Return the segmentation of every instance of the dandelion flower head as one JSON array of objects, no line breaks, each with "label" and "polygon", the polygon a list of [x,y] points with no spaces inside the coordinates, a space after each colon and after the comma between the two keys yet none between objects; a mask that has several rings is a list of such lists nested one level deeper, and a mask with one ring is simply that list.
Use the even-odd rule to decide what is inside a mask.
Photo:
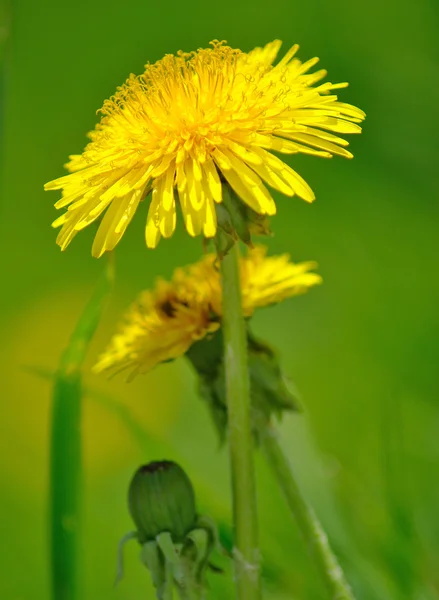
[{"label": "dandelion flower head", "polygon": [[[100,357],[95,367],[95,372],[108,371],[114,373],[130,368],[129,379],[148,371],[158,364],[184,355],[192,345],[220,328],[222,312],[220,275],[215,254],[209,254],[196,263],[184,269],[177,269],[170,282],[159,280],[153,291],[144,291],[128,311],[108,347]],[[321,283],[321,276],[310,271],[317,266],[314,262],[292,263],[287,255],[265,257],[265,248],[257,247],[240,260],[243,312],[249,318],[257,308],[277,303],[287,298],[304,293],[314,285]]]},{"label": "dandelion flower head", "polygon": [[129,309],[106,351],[100,358],[94,370],[99,371],[110,369],[114,372],[122,371],[128,368],[133,369],[129,379],[140,373],[145,373],[156,365],[176,358],[184,354],[193,343],[219,328],[219,323],[211,318],[208,300],[211,294],[208,280],[204,283],[192,274],[186,272],[182,269],[176,269],[171,283],[160,279],[152,291],[144,291]]},{"label": "dandelion flower head", "polygon": [[240,199],[258,214],[273,215],[276,211],[276,205],[267,186],[288,196],[296,195],[307,201],[314,200],[314,194],[303,178],[274,153],[291,154],[302,153],[326,157],[336,154],[346,157],[353,157],[346,148],[348,144],[339,134],[359,133],[364,113],[356,107],[340,102],[333,91],[348,84],[318,83],[327,75],[325,70],[309,72],[319,60],[315,58],[303,63],[295,57],[298,47],[294,46],[274,65],[281,43],[277,40],[247,53],[229,47],[223,42],[212,42],[211,47],[193,52],[167,55],[156,63],[146,65],[144,73],[139,76],[132,75],[101,108],[101,120],[89,135],[91,140],[82,154],[71,156],[66,166],[70,174],[45,184],[46,190],[62,190],[62,197],[54,206],[67,209],[52,225],[61,228],[56,242],[65,249],[75,235],[104,214],[94,239],[92,254],[98,257],[116,246],[141,203],[151,192],[145,234],[147,247],[155,248],[161,237],[169,238],[175,230],[178,202],[181,209],[186,229],[191,236],[213,237],[217,229],[215,203],[222,202],[222,186],[225,181]]}]

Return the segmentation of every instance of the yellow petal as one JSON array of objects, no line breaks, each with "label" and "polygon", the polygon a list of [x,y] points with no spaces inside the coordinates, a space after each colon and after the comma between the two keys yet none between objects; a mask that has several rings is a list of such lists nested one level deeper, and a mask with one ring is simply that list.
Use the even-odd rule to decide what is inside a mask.
[{"label": "yellow petal", "polygon": [[174,193],[175,162],[171,164],[163,177],[163,183],[160,191],[162,196],[160,209],[160,231],[164,238],[169,238],[173,234],[176,224],[176,215]]},{"label": "yellow petal", "polygon": [[[115,230],[114,230],[118,237],[118,241],[119,241],[133,217],[136,211],[144,193],[144,189],[136,189],[127,197],[125,209],[119,219],[115,224]],[[116,245],[114,243],[113,247]]]},{"label": "yellow petal", "polygon": [[276,58],[282,44],[281,40],[275,40],[272,42],[268,43],[263,47],[257,47],[255,48],[247,54],[248,59],[268,66],[272,64]]},{"label": "yellow petal", "polygon": [[175,164],[173,161],[169,166],[165,174],[162,179],[163,181],[161,191],[161,201],[164,209],[167,213],[174,205],[174,186],[175,168]]},{"label": "yellow petal", "polygon": [[274,68],[279,70],[286,66],[291,60],[295,55],[299,49],[299,45],[295,44],[290,48],[281,60]]},{"label": "yellow petal", "polygon": [[350,134],[361,133],[361,127],[354,123],[341,119],[334,117],[325,117],[317,126],[327,130],[337,132],[335,133]]},{"label": "yellow petal", "polygon": [[161,236],[159,228],[159,203],[157,194],[157,190],[153,188],[151,201],[147,217],[147,221],[146,225],[145,234],[146,243],[149,248],[155,248],[159,241]]},{"label": "yellow petal", "polygon": [[120,240],[133,217],[136,211],[144,190],[143,189],[133,190],[123,198],[115,200],[107,211],[95,237],[92,249],[92,254],[97,257],[101,256],[104,252],[113,250]]},{"label": "yellow petal", "polygon": [[246,187],[251,193],[261,207],[261,214],[265,214],[272,215],[276,213],[276,206],[273,199],[267,189],[258,175],[244,163],[244,162],[228,149],[224,148],[223,153],[231,164],[232,168],[238,175]]},{"label": "yellow petal", "polygon": [[[67,213],[65,218],[64,223],[57,237],[56,242],[61,248],[61,250],[65,250],[72,240],[77,233],[75,226],[77,222],[81,216],[81,211],[77,211],[76,213]],[[53,225],[55,226],[56,220]]]},{"label": "yellow petal", "polygon": [[218,172],[214,162],[210,157],[203,165],[203,168],[210,193],[215,202],[219,203],[222,202],[222,187]]},{"label": "yellow petal", "polygon": [[202,192],[201,179],[196,179],[194,172],[194,162],[192,158],[188,158],[184,164],[184,171],[187,183],[187,189],[189,196],[189,200],[191,207],[197,212],[203,209],[204,198]]},{"label": "yellow petal", "polygon": [[206,179],[203,179],[203,192],[205,196],[205,201],[204,205],[205,209],[205,213],[203,219],[203,230],[204,236],[210,238],[216,236],[217,226],[217,218],[214,199],[213,198],[209,187]]},{"label": "yellow petal", "polygon": [[268,167],[273,171],[293,189],[296,194],[306,201],[311,202],[316,198],[312,190],[302,177],[295,172],[292,168],[277,157],[261,148],[259,151],[265,160]]},{"label": "yellow petal", "polygon": [[295,193],[292,187],[289,185],[277,175],[275,171],[271,170],[264,162],[263,164],[261,158],[261,164],[257,165],[253,164],[252,167],[259,176],[267,183],[273,188],[284,194],[288,196],[294,196]]},{"label": "yellow petal", "polygon": [[307,133],[300,132],[293,134],[288,134],[288,137],[292,139],[326,151],[330,153],[342,156],[346,158],[353,158],[353,154],[345,149],[331,142],[321,138],[318,134],[318,130],[314,130],[315,135],[311,135]]}]

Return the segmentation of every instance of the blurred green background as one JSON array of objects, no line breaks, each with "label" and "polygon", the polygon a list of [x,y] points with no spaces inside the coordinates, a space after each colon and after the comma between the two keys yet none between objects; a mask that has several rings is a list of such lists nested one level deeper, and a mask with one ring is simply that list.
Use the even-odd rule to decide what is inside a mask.
[{"label": "blurred green background", "polygon": [[[49,599],[47,529],[48,435],[51,383],[29,372],[29,365],[55,370],[60,355],[104,265],[91,257],[92,227],[78,235],[66,253],[59,252],[51,226],[57,194],[43,192],[43,183],[61,175],[68,154],[81,152],[101,104],[128,75],[168,53],[199,48],[217,37],[245,50],[280,37],[286,48],[300,42],[300,59],[319,55],[331,81],[350,81],[350,88],[340,91],[342,100],[361,106],[368,115],[362,136],[350,139],[355,160],[292,157],[292,162],[313,187],[318,200],[311,206],[299,200],[278,197],[279,215],[271,223],[276,235],[268,241],[271,253],[289,251],[295,260],[316,259],[325,284],[304,296],[256,314],[252,329],[280,349],[284,370],[294,379],[303,397],[304,413],[284,420],[281,433],[306,495],[319,513],[359,600],[432,600],[439,597],[439,503],[438,300],[437,107],[439,103],[439,4],[434,0],[348,2],[271,0],[204,2],[197,0],[157,2],[130,0],[116,3],[79,0],[74,3],[23,0],[1,8],[2,77],[1,272],[1,432],[0,441],[1,496],[0,527],[2,534],[0,593],[5,600]],[[143,287],[200,256],[201,244],[180,231],[153,252],[145,248],[143,238],[145,210],[140,210],[116,251],[117,285],[89,354],[85,383],[94,390],[112,397],[124,410],[118,415],[93,394],[86,398],[84,419],[85,487],[84,600],[154,598],[148,574],[139,563],[135,544],[127,552],[126,578],[113,590],[117,541],[131,526],[124,499],[131,474],[141,462],[163,458],[178,460],[193,478],[201,509],[220,521],[224,541],[231,537],[227,453],[218,446],[204,406],[196,397],[194,377],[184,360],[163,366],[127,385],[121,376],[110,382],[87,371],[107,341],[122,310]],[[301,539],[264,464],[258,460],[260,520],[266,599],[325,600],[326,596]],[[232,598],[230,568],[225,576],[211,576],[212,598]],[[135,438],[129,419],[141,424],[145,435]]]}]

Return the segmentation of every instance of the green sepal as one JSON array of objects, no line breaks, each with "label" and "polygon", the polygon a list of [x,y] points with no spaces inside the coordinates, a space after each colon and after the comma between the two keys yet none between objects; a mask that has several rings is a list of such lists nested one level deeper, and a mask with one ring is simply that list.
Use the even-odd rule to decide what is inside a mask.
[{"label": "green sepal", "polygon": [[165,563],[157,545],[155,541],[148,541],[142,547],[140,557],[141,561],[149,571],[155,588],[157,592],[157,596],[159,599],[164,597],[165,589],[167,587]]},{"label": "green sepal", "polygon": [[238,238],[242,240],[245,244],[250,245],[251,243],[251,236],[248,224],[248,221],[246,213],[246,205],[234,192],[226,183],[222,188],[223,196],[223,200],[222,204],[228,213],[233,230]]},{"label": "green sepal", "polygon": [[[214,425],[218,434],[220,445],[224,444],[226,440],[227,422],[227,409],[224,400],[225,397],[221,378],[215,378],[209,379],[201,377],[199,380],[198,391],[201,398],[205,401]],[[218,391],[216,388],[219,387]]]},{"label": "green sepal", "polygon": [[170,533],[166,532],[162,532],[156,537],[157,544],[163,554],[166,563],[169,567],[175,581],[180,587],[185,587],[185,573],[180,559],[179,552],[177,552],[173,539]]},{"label": "green sepal", "polygon": [[233,246],[237,239],[229,213],[223,204],[216,204],[217,224],[217,233],[214,239],[217,255],[220,260],[226,255]]},{"label": "green sepal", "polygon": [[216,550],[230,558],[233,556],[223,548],[220,542],[218,529],[214,520],[210,517],[206,515],[198,516],[196,529],[190,532],[187,537],[181,552],[182,559],[188,567],[198,586],[201,588],[205,588],[205,578],[206,570],[208,569],[216,573],[223,573],[222,569],[211,563],[210,558],[213,551]]},{"label": "green sepal", "polygon": [[210,380],[216,378],[218,374],[218,369],[223,359],[223,336],[221,327],[216,332],[191,345],[186,355],[192,363],[200,377]]},{"label": "green sepal", "polygon": [[[247,323],[247,335],[249,355],[249,368],[252,415],[254,431],[258,430],[261,419],[268,421],[274,416],[280,419],[285,411],[298,410],[298,400],[297,393],[287,385],[285,378],[280,368],[278,357],[272,348],[264,342],[255,338],[250,332]],[[223,357],[223,337],[220,329],[215,334],[192,345],[186,355],[192,363],[199,376],[199,394],[206,401],[214,424],[218,432],[221,444],[225,440],[227,425],[227,411],[225,381]]]},{"label": "green sepal", "polygon": [[124,535],[120,540],[118,545],[117,564],[117,572],[114,584],[114,586],[117,586],[119,582],[123,579],[124,573],[124,547],[129,541],[134,539],[138,540],[137,532],[131,531]]},{"label": "green sepal", "polygon": [[188,571],[197,584],[204,587],[204,580],[205,568],[208,563],[210,554],[212,550],[212,546],[209,534],[205,529],[195,529],[189,533],[181,552],[182,561]]},{"label": "green sepal", "polygon": [[[229,558],[233,558],[232,554],[226,549],[222,546],[220,539],[219,531],[216,523],[210,516],[206,515],[200,515],[197,520],[197,527],[204,529],[208,532],[211,540],[212,546],[212,550],[215,549],[221,553]],[[212,570],[218,570],[216,567]],[[221,572],[221,568],[219,571]]]},{"label": "green sepal", "polygon": [[246,207],[246,213],[250,234],[261,236],[271,236],[273,235],[272,231],[270,227],[270,223],[269,218],[265,215],[261,215],[257,213],[248,207]]},{"label": "green sepal", "polygon": [[222,375],[223,347],[223,337],[221,329],[216,332],[207,338],[193,344],[186,353],[186,357],[191,361],[199,377],[198,382],[198,392],[200,396],[206,403],[212,419],[218,433],[220,444],[225,443],[225,438],[227,426],[227,412],[225,398],[224,379]]},{"label": "green sepal", "polygon": [[261,410],[268,420],[273,413],[280,418],[284,411],[291,411],[298,410],[299,402],[297,392],[287,385],[285,378],[280,368],[278,358],[274,350],[264,342],[256,339],[248,330],[249,366],[251,385],[252,402],[255,409]]},{"label": "green sepal", "polygon": [[216,247],[219,258],[223,258],[238,239],[248,246],[252,247],[252,234],[257,235],[271,235],[268,216],[261,215],[252,210],[234,191],[227,183],[223,183],[222,190],[222,203],[216,204],[217,226],[217,234],[215,240]]}]

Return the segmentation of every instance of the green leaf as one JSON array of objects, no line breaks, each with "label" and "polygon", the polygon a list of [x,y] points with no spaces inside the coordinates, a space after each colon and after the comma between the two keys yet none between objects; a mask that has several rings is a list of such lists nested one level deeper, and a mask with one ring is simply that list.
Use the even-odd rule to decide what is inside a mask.
[{"label": "green leaf", "polygon": [[108,264],[94,293],[79,320],[67,347],[62,355],[55,379],[53,394],[50,471],[50,525],[52,580],[52,594],[54,600],[77,600],[81,598],[79,577],[78,558],[81,551],[80,542],[82,468],[81,436],[82,391],[81,369],[89,344],[98,325],[105,301],[110,291],[113,278],[112,266]]}]

